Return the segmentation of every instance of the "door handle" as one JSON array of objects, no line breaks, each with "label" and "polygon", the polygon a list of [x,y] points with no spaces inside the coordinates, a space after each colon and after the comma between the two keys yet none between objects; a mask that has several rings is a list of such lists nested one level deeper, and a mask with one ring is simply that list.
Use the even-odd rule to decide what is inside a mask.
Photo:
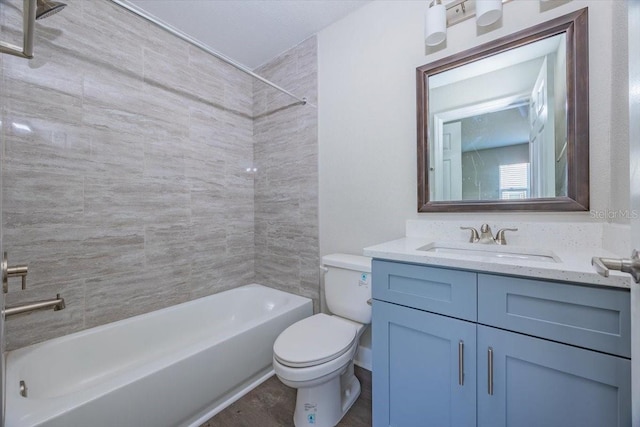
[{"label": "door handle", "polygon": [[458,365],[459,385],[463,386],[464,384],[464,341],[460,339],[458,346],[458,357],[459,355]]},{"label": "door handle", "polygon": [[634,249],[631,255],[631,258],[623,259],[596,257],[592,257],[591,262],[597,273],[604,277],[608,277],[611,269],[631,274],[636,283],[640,283],[640,256],[637,250]]},{"label": "door handle", "polygon": [[493,362],[493,348],[489,347],[487,352],[488,360],[488,392],[489,396],[494,394],[493,373],[494,369]]}]

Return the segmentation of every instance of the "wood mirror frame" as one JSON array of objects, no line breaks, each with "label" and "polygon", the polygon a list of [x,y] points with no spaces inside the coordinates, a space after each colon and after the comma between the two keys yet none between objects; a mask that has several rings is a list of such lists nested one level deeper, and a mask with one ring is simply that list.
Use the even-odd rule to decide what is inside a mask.
[{"label": "wood mirror frame", "polygon": [[[585,211],[589,209],[589,148],[588,17],[588,12],[586,8],[577,11],[454,55],[436,61],[417,68],[416,72],[417,82],[418,176],[418,212],[518,211]],[[549,37],[566,33],[567,80],[567,195],[553,198],[534,198],[518,200],[472,200],[434,201],[430,200],[428,176],[429,176],[429,95],[428,77],[444,71]]]}]

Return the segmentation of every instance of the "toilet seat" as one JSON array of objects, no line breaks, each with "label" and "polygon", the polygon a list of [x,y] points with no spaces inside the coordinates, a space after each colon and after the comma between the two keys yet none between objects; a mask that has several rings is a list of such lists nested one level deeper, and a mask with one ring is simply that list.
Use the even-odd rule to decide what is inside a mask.
[{"label": "toilet seat", "polygon": [[274,359],[283,365],[294,368],[300,368],[311,367],[323,364],[338,358],[352,349],[358,338],[358,329],[354,324],[336,317],[320,313],[297,322],[283,331],[274,343]]},{"label": "toilet seat", "polygon": [[357,341],[346,351],[346,352],[334,359],[318,365],[301,368],[287,366],[279,362],[274,355],[273,361],[273,365],[275,373],[284,384],[294,388],[298,388],[303,386],[308,387],[326,382],[342,372],[353,360],[358,346]]}]

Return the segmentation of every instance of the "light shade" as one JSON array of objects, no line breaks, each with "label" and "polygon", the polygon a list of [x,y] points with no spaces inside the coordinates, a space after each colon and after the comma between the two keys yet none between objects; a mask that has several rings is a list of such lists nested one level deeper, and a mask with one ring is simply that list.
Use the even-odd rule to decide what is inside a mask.
[{"label": "light shade", "polygon": [[476,22],[478,26],[486,26],[490,25],[494,23],[500,19],[502,15],[502,0],[476,0]]},{"label": "light shade", "polygon": [[446,10],[444,5],[442,4],[435,3],[427,9],[425,17],[425,43],[430,46],[435,46],[443,42],[446,37]]}]

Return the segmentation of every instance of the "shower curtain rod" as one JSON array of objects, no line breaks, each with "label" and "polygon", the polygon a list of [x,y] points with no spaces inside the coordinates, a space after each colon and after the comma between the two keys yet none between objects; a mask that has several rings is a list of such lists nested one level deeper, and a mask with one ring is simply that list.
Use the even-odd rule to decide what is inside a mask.
[{"label": "shower curtain rod", "polygon": [[266,84],[296,99],[303,105],[313,105],[308,102],[306,97],[300,97],[255,73],[246,67],[236,62],[232,59],[222,54],[215,51],[204,44],[198,41],[179,30],[165,23],[126,0],[110,0],[114,3],[157,25],[177,37],[195,46],[232,66]]}]

